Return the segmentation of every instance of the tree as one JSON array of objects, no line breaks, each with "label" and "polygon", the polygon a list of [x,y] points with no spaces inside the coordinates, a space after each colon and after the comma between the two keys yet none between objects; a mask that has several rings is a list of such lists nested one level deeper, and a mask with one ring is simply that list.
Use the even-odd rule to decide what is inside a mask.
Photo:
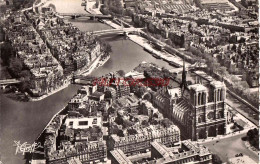
[{"label": "tree", "polygon": [[3,63],[7,65],[9,62],[10,57],[14,56],[13,55],[13,52],[11,44],[7,42],[6,42],[2,45],[1,46],[1,51],[0,49],[1,53],[1,58],[3,61]]},{"label": "tree", "polygon": [[222,66],[222,68],[221,66],[218,70],[218,72],[222,77],[226,77],[228,75],[227,68]]},{"label": "tree", "polygon": [[109,3],[109,10],[115,13],[116,14],[122,15],[123,11],[123,8],[121,0],[110,0]]},{"label": "tree", "polygon": [[126,76],[125,75],[125,74],[124,70],[120,70],[116,72],[122,77]]},{"label": "tree", "polygon": [[159,122],[155,120],[151,120],[151,124],[153,125],[157,125],[158,123]]},{"label": "tree", "polygon": [[127,131],[129,135],[133,135],[137,134],[137,131],[134,129],[128,129]]},{"label": "tree", "polygon": [[238,42],[241,43],[245,43],[246,39],[243,37],[242,36]]},{"label": "tree", "polygon": [[124,134],[122,130],[118,130],[117,135],[120,137],[124,137]]},{"label": "tree", "polygon": [[125,128],[131,127],[134,123],[128,120],[124,120],[123,125],[124,129]]},{"label": "tree", "polygon": [[232,35],[229,40],[230,43],[236,43],[237,41],[237,36],[233,35]]},{"label": "tree", "polygon": [[250,144],[259,150],[259,134],[258,129],[255,128],[255,129],[252,130],[252,129],[247,132],[247,138]]},{"label": "tree", "polygon": [[143,120],[142,123],[142,125],[146,126],[150,125],[149,124],[147,120]]},{"label": "tree", "polygon": [[247,82],[245,81],[240,81],[239,83],[243,89],[245,89],[249,88],[249,86]]},{"label": "tree", "polygon": [[238,82],[240,80],[236,77],[238,76],[232,75],[231,74],[230,80],[234,83]]},{"label": "tree", "polygon": [[112,49],[111,45],[107,43],[107,42],[102,40],[101,42],[104,49],[104,52],[108,54],[112,52]]},{"label": "tree", "polygon": [[167,118],[162,120],[162,125],[167,128],[171,126],[170,125],[173,123]]},{"label": "tree", "polygon": [[9,69],[11,72],[15,77],[19,77],[19,73],[22,71],[23,65],[21,60],[17,58],[11,58],[10,61],[9,65]]},{"label": "tree", "polygon": [[99,6],[99,0],[96,0],[96,4],[95,5],[97,9]]},{"label": "tree", "polygon": [[237,46],[235,45],[237,44],[233,44],[232,48],[231,49],[232,51],[236,51]]},{"label": "tree", "polygon": [[111,91],[105,91],[105,98],[112,98],[112,96]]},{"label": "tree", "polygon": [[19,89],[20,91],[24,92],[29,91],[29,90],[31,87],[31,81],[24,81],[20,84]]},{"label": "tree", "polygon": [[145,94],[143,99],[146,100],[150,101],[151,99],[151,94],[149,93],[147,94]]},{"label": "tree", "polygon": [[171,47],[173,43],[172,43],[171,39],[168,39],[166,42],[166,44],[170,45]]},{"label": "tree", "polygon": [[47,6],[49,7],[54,11],[56,11],[56,6],[53,4],[51,3]]},{"label": "tree", "polygon": [[20,79],[20,80],[25,81],[29,81],[31,78],[31,74],[29,70],[25,70],[21,71],[19,75]]},{"label": "tree", "polygon": [[124,120],[120,117],[122,116],[117,116],[115,120],[115,121],[118,125],[122,125],[124,122]]},{"label": "tree", "polygon": [[31,87],[31,83],[30,78],[31,80],[31,74],[29,70],[24,70],[19,74],[20,78],[20,80],[23,82],[19,85],[19,89],[23,92],[28,91]]},{"label": "tree", "polygon": [[222,164],[223,163],[219,156],[216,154],[212,154],[212,163],[215,164]]}]

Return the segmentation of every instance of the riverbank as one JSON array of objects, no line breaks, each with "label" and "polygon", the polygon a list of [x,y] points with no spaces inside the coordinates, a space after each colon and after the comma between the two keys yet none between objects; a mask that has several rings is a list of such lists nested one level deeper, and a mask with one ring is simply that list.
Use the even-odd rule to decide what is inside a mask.
[{"label": "riverbank", "polygon": [[98,56],[88,68],[88,69],[83,71],[76,75],[81,75],[86,76],[90,74],[92,72],[97,68],[98,68],[98,64],[100,61],[102,55]]},{"label": "riverbank", "polygon": [[35,97],[29,97],[29,101],[39,101],[44,99],[47,98],[47,97],[52,95],[68,87],[68,86],[72,83],[68,82],[66,83],[60,87],[42,96],[34,98]]},{"label": "riverbank", "polygon": [[[90,74],[96,69],[102,66],[110,59],[110,55],[107,55],[109,56],[102,60],[101,59],[103,54],[102,54],[98,56],[93,63],[89,66],[88,67],[86,70],[84,69],[76,73],[77,75],[81,75],[86,76]],[[51,95],[52,95],[68,87],[71,83],[71,78],[68,78],[66,83],[60,87],[42,96],[36,98],[32,97],[29,97],[29,101],[39,101],[44,99]]]},{"label": "riverbank", "polygon": [[118,29],[122,27],[117,24],[112,22],[113,21],[107,20],[103,20],[104,23],[109,26],[115,29]]},{"label": "riverbank", "polygon": [[36,141],[39,140],[39,139],[48,126],[52,123],[53,119],[63,111],[66,109],[67,105],[67,103],[64,107],[55,114],[53,116],[47,124],[42,131],[38,136],[36,140]]},{"label": "riverbank", "polygon": [[9,98],[7,98],[5,94],[0,94],[1,105],[0,110],[0,116],[1,134],[0,147],[5,149],[0,149],[1,158],[4,164],[20,164],[24,163],[24,156],[20,153],[15,156],[15,149],[16,149],[13,145],[15,141],[21,141],[21,144],[25,142],[32,144],[48,123],[53,116],[55,114],[64,108],[64,107],[77,92],[77,90],[82,86],[78,85],[70,85],[62,90],[39,101],[31,101],[27,102],[15,101]]},{"label": "riverbank", "polygon": [[[183,59],[182,59],[174,54],[171,54],[165,51],[161,51],[154,49],[147,39],[141,36],[137,35],[128,35],[128,38],[133,42],[144,48],[146,50],[151,54],[158,58],[163,60],[167,62],[168,62],[168,64],[172,65],[175,67],[182,67],[183,65]],[[118,29],[122,27],[119,25],[109,20],[104,20],[104,23],[115,29]],[[189,67],[191,64],[188,62],[186,62],[186,66]],[[135,28],[131,26],[130,28]],[[138,29],[137,30],[138,32]]]},{"label": "riverbank", "polygon": [[[164,51],[165,52],[159,51],[157,50],[152,47],[151,44],[147,43],[150,42],[146,39],[140,36],[136,35],[128,35],[129,39],[142,47],[152,54],[156,55],[159,58],[167,62],[171,65],[175,66],[176,67],[182,67],[183,65],[183,60],[179,57],[175,56],[174,54],[170,54]],[[188,68],[191,64],[187,62],[186,61],[186,65]]]},{"label": "riverbank", "polygon": [[103,59],[100,60],[97,66],[97,68],[101,67],[102,66],[110,59],[110,55],[109,55]]}]

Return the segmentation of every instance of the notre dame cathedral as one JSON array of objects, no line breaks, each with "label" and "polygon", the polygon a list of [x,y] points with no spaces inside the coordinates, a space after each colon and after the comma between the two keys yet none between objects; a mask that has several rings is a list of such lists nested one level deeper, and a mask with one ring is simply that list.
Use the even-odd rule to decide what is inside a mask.
[{"label": "notre dame cathedral", "polygon": [[178,125],[184,138],[189,139],[195,140],[200,139],[204,139],[208,137],[213,137],[218,135],[222,135],[226,133],[226,126],[228,118],[230,114],[227,109],[227,105],[225,101],[226,97],[226,87],[224,82],[218,81],[212,81],[207,84],[194,84],[187,86],[186,83],[186,76],[185,65],[183,71],[181,89],[183,94],[180,97],[176,97],[173,102],[173,106],[170,112],[172,122],[173,121]]}]

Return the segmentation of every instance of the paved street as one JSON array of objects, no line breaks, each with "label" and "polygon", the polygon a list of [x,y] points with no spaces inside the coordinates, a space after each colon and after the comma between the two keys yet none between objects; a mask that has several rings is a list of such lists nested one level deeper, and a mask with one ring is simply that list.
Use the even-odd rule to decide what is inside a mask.
[{"label": "paved street", "polygon": [[223,162],[227,162],[229,158],[231,158],[235,157],[235,155],[239,153],[243,153],[243,155],[246,155],[253,159],[256,162],[256,164],[259,159],[258,155],[250,150],[247,149],[244,143],[241,139],[241,137],[245,136],[247,134],[243,134],[220,140],[217,144],[216,141],[206,142],[208,143],[203,143],[203,145],[207,146],[210,150],[213,153],[218,154],[221,159]]}]

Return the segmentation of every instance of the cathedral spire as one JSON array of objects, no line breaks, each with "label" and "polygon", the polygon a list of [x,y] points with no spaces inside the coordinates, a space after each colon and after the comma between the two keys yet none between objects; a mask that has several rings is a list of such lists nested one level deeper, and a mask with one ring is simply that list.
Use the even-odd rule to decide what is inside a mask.
[{"label": "cathedral spire", "polygon": [[186,76],[185,60],[183,58],[183,66],[182,77],[182,81],[180,85],[181,90],[182,92],[182,96],[184,92],[184,91],[187,87]]}]

